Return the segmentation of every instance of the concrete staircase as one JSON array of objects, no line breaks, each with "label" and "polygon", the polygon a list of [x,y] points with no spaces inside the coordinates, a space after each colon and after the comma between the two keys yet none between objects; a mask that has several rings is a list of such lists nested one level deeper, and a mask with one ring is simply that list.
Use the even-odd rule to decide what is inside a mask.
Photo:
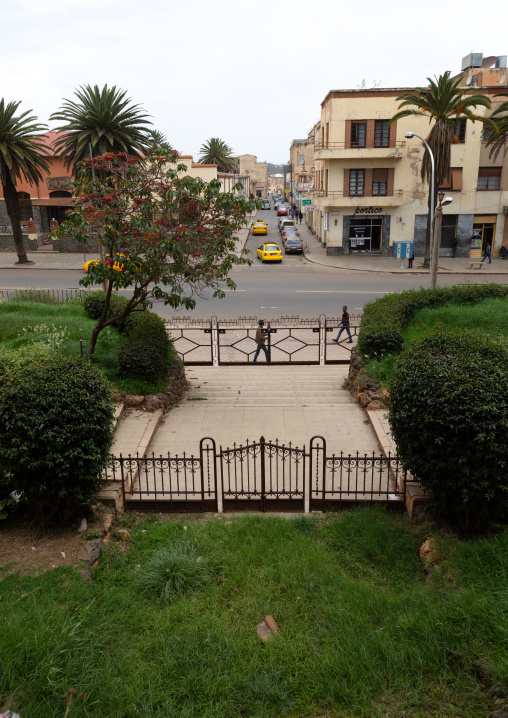
[{"label": "concrete staircase", "polygon": [[191,388],[182,401],[189,403],[235,407],[279,407],[332,406],[350,404],[352,399],[341,387],[347,372],[348,366],[290,366],[264,365],[261,357],[257,366],[203,367],[190,367],[185,370]]}]

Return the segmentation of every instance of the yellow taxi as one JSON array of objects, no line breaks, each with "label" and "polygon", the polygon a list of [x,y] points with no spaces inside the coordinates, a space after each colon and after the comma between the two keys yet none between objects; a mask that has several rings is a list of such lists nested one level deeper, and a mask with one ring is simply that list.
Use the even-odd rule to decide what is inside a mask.
[{"label": "yellow taxi", "polygon": [[263,244],[258,248],[257,253],[258,256],[261,260],[263,262],[267,261],[282,262],[282,254],[281,250],[277,244]]},{"label": "yellow taxi", "polygon": [[259,234],[260,235],[267,235],[267,224],[262,221],[258,221],[253,224],[252,229],[252,234],[255,235]]},{"label": "yellow taxi", "polygon": [[[123,271],[123,265],[118,262],[114,262],[112,265],[112,260],[113,261],[110,255],[106,255],[105,262],[106,266],[113,266],[114,270],[121,272]],[[94,259],[96,260],[90,260],[84,263],[83,268],[84,272],[88,272],[91,266],[96,266],[94,265],[100,264],[100,260]],[[125,255],[118,255],[123,257]]]}]

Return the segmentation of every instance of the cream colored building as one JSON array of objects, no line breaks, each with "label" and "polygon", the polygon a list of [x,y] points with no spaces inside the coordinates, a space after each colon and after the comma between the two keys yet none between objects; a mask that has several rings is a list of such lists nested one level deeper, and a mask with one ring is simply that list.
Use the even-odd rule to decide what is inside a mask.
[{"label": "cream colored building", "polygon": [[[420,170],[425,147],[417,137],[405,138],[406,131],[427,137],[430,128],[427,118],[407,117],[389,126],[388,121],[396,112],[399,104],[395,98],[413,88],[374,88],[355,90],[331,90],[322,102],[320,122],[313,128],[315,185],[312,201],[316,211],[306,213],[308,222],[314,226],[318,237],[329,255],[351,253],[393,255],[395,242],[413,240],[416,256],[423,256],[427,219],[428,184],[421,181]],[[444,208],[440,255],[450,254],[454,236],[458,240],[457,256],[479,256],[491,240],[495,256],[503,243],[508,246],[508,179],[508,162],[501,154],[496,161],[489,158],[480,122],[458,121],[454,133],[459,141],[452,146],[451,171],[445,193],[453,197],[453,203]],[[475,85],[475,91],[491,97],[502,90],[508,74],[503,57],[498,59],[499,67],[477,72],[464,57],[462,75],[465,84]],[[484,108],[476,108],[477,114],[490,113]],[[469,80],[477,74],[477,81]]]},{"label": "cream colored building", "polygon": [[266,198],[268,189],[268,164],[265,162],[257,162],[257,157],[249,154],[244,154],[234,158],[236,161],[236,172],[241,175],[250,177],[250,190],[254,197]]},{"label": "cream colored building", "polygon": [[[179,164],[183,164],[187,167],[185,174],[195,178],[199,178],[206,182],[218,179],[221,183],[223,192],[228,193],[234,192],[244,195],[249,199],[251,192],[251,180],[249,175],[244,174],[226,173],[218,172],[217,165],[213,164],[208,164],[194,163],[192,155],[179,155]],[[237,185],[242,185],[242,190],[232,190]]]},{"label": "cream colored building", "polygon": [[312,191],[314,187],[314,127],[307,138],[293,140],[290,148],[291,184],[290,191],[294,200],[303,197],[307,197]]},{"label": "cream colored building", "polygon": [[268,188],[273,194],[282,193],[284,188],[284,175],[281,173],[275,173],[268,176]]}]

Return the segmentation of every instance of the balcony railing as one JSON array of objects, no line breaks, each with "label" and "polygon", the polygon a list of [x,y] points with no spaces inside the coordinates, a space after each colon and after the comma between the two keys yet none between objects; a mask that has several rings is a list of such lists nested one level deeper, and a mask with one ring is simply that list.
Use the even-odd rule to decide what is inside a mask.
[{"label": "balcony railing", "polygon": [[403,190],[400,189],[394,190],[389,194],[354,194],[344,193],[343,191],[331,190],[320,189],[316,189],[312,192],[318,196],[354,198],[377,198],[375,199],[390,197],[401,197],[403,194]]},{"label": "balcony railing", "polygon": [[368,146],[365,144],[360,145],[358,143],[341,141],[343,142],[330,142],[326,143],[319,142],[314,145],[315,150],[328,149],[392,149],[405,147],[405,141],[397,141],[391,145],[383,144]]}]

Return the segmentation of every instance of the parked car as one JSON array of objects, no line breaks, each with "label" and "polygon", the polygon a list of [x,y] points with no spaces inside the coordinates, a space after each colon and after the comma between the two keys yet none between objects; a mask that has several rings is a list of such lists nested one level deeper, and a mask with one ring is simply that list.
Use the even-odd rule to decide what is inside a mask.
[{"label": "parked car", "polygon": [[264,244],[259,247],[257,251],[258,256],[262,262],[272,261],[277,262],[282,262],[282,253],[280,247],[276,244],[271,243],[269,244]]},{"label": "parked car", "polygon": [[[124,268],[124,264],[129,264],[130,260],[126,257],[124,261],[120,262],[118,261],[114,262],[113,258],[108,254],[105,258],[104,262],[107,267],[111,267],[112,266],[115,271],[122,272]],[[88,272],[91,267],[100,264],[99,258],[94,260],[89,260],[84,263],[83,268],[84,272]],[[119,254],[118,257],[125,257],[125,254]]]},{"label": "parked car", "polygon": [[263,207],[262,205],[261,209],[271,209],[271,205],[269,200],[267,199],[263,199],[262,201],[263,203]]},{"label": "parked car", "polygon": [[288,214],[287,209],[284,205],[279,205],[277,209],[277,214],[278,216],[287,215]]},{"label": "parked car", "polygon": [[284,245],[284,250],[285,254],[292,253],[296,253],[303,254],[303,245],[301,239],[297,237],[288,237]]},{"label": "parked car", "polygon": [[293,220],[286,216],[283,215],[279,218],[278,223],[279,231],[282,231],[283,227],[286,226],[295,226]]},{"label": "parked car", "polygon": [[267,224],[262,221],[258,221],[253,224],[252,229],[252,234],[255,235],[259,234],[260,235],[267,235]]},{"label": "parked car", "polygon": [[283,243],[289,238],[299,238],[300,236],[298,232],[299,231],[293,231],[292,232],[293,228],[287,228],[289,229],[283,231],[282,235],[282,239]]}]

